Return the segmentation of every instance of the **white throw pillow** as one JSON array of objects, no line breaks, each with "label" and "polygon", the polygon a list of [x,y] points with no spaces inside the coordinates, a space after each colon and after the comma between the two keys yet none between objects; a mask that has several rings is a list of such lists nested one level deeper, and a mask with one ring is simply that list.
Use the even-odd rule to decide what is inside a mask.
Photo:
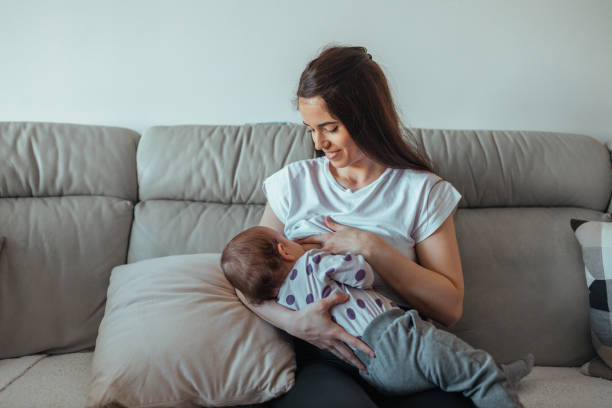
[{"label": "white throw pillow", "polygon": [[612,379],[612,246],[612,222],[589,221],[578,219],[571,219],[571,226],[581,246],[585,268],[586,279],[589,290],[589,310],[591,337],[594,348],[600,358],[585,364],[581,371],[585,374],[603,378]]},{"label": "white throw pillow", "polygon": [[257,317],[239,302],[231,285],[225,278],[219,265],[220,254],[196,254],[157,258],[115,267],[111,275],[104,318],[100,324],[93,361],[87,407],[100,407],[114,403],[132,407],[165,407],[220,406],[254,404],[269,400],[286,392],[294,385],[295,357],[291,346],[277,329]]}]

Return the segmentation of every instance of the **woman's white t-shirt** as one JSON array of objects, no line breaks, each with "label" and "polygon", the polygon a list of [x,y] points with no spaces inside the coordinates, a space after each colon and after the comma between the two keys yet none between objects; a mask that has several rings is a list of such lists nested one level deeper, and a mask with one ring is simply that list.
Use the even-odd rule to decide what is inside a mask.
[{"label": "woman's white t-shirt", "polygon": [[[330,232],[324,223],[325,216],[329,216],[338,223],[373,232],[385,239],[388,243],[412,260],[416,260],[414,246],[436,231],[455,209],[461,197],[460,193],[448,182],[430,172],[407,169],[387,169],[374,181],[366,186],[356,190],[347,189],[339,184],[330,172],[328,160],[325,156],[291,163],[267,178],[262,187],[271,208],[283,225],[286,238],[293,240],[311,235]],[[404,307],[410,306],[376,274],[373,288]]]}]

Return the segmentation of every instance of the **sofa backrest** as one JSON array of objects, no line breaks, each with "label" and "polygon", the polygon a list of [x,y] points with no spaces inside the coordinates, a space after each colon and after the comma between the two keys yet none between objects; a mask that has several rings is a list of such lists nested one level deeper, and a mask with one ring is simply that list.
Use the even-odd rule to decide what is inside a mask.
[{"label": "sofa backrest", "polygon": [[612,193],[612,172],[609,152],[601,143],[588,136],[555,133],[483,131],[417,130],[416,135],[439,168],[441,176],[450,181],[463,195],[455,220],[465,279],[464,316],[451,330],[474,346],[488,350],[500,361],[509,361],[531,351],[540,365],[579,365],[593,356],[589,330],[588,295],[581,252],[570,225],[570,218],[601,219],[608,207]]},{"label": "sofa backrest", "polygon": [[[77,331],[93,345],[105,291],[112,265],[160,256],[204,252],[219,252],[232,236],[259,221],[266,201],[260,186],[265,177],[290,162],[314,156],[311,139],[302,125],[246,125],[242,126],[174,126],[149,128],[139,141],[135,133],[114,128],[116,139],[97,139],[98,154],[79,149],[65,155],[61,149],[48,160],[65,161],[76,155],[102,159],[105,164],[93,164],[93,168],[104,168],[112,174],[114,187],[94,188],[95,182],[83,182],[83,190],[74,189],[76,175],[54,182],[63,189],[55,192],[70,197],[53,197],[74,225],[89,225],[88,231],[51,224],[35,244],[25,244],[16,253],[14,247],[21,236],[12,232],[11,204],[14,193],[3,187],[9,174],[0,160],[0,235],[7,236],[8,254],[0,253],[0,304],[35,322],[49,319],[63,322],[58,328],[20,327],[15,320],[0,320],[0,333],[45,333],[47,349],[41,344],[29,347],[30,352],[72,350],[87,342],[66,341]],[[612,172],[609,152],[602,144],[587,136],[530,132],[416,130],[413,138],[420,141],[438,169],[440,175],[451,182],[463,196],[455,220],[465,278],[464,316],[452,330],[475,346],[489,350],[500,362],[511,360],[530,350],[536,355],[538,365],[577,365],[594,356],[588,329],[588,296],[580,250],[569,225],[570,218],[600,219],[609,207],[612,193]],[[111,218],[80,220],[80,206],[68,204],[73,200],[85,199],[88,214],[91,202],[102,200],[130,206],[136,193],[108,194],[137,175],[139,201],[135,204],[128,250],[128,230],[118,228],[132,221],[114,214]],[[17,127],[33,127],[63,140],[62,134],[110,132],[111,128],[52,125],[14,124],[0,127],[1,141]],[[67,241],[72,248],[44,261],[39,277],[31,265],[20,265],[44,244],[49,252],[62,247],[51,235],[59,230],[78,237]],[[16,216],[14,222],[28,226],[29,240],[41,234],[39,225],[51,223],[54,216],[38,208]],[[70,294],[79,298],[68,303],[91,311],[90,303],[101,302],[84,326],[63,314]],[[4,295],[29,282],[43,281],[52,291],[18,289],[20,297]],[[94,295],[89,303],[80,298],[83,287],[65,282],[78,275]],[[27,305],[33,298],[46,305],[57,304],[44,313]],[[22,173],[41,165],[31,160],[17,165]],[[35,152],[40,141],[31,138],[29,150]],[[29,273],[28,282],[18,279],[24,269]],[[8,155],[13,162],[22,154],[14,151]],[[90,169],[71,167],[70,174]],[[113,258],[123,249],[123,260]],[[128,170],[119,163],[132,163]],[[103,252],[112,244],[113,251]],[[48,333],[62,333],[63,338]],[[78,146],[83,140],[71,142]]]},{"label": "sofa backrest", "polygon": [[[570,218],[599,219],[609,204],[612,191],[612,173],[608,151],[601,143],[587,136],[532,132],[418,130],[413,131],[413,140],[422,144],[443,177],[451,182],[463,195],[455,220],[465,276],[464,317],[452,330],[477,347],[485,348],[501,361],[508,361],[530,351],[536,355],[539,365],[578,365],[594,355],[589,336],[587,292],[580,250],[570,227]],[[176,126],[151,128],[143,135],[138,148],[138,169],[140,202],[136,206],[128,260],[132,262],[152,257],[184,253],[219,252],[232,236],[259,221],[266,201],[260,186],[265,177],[292,161],[314,156],[312,142],[304,127],[295,125],[257,125],[253,126]]]},{"label": "sofa backrest", "polygon": [[41,352],[68,352],[94,346],[99,324],[103,316],[107,288],[112,267],[125,263],[134,203],[137,199],[137,186],[135,154],[139,136],[136,132],[125,129],[98,126],[16,122],[0,124],[0,235],[7,237],[0,255],[0,359]]},{"label": "sofa backrest", "polygon": [[144,134],[139,144],[137,156],[139,193],[140,200],[135,209],[135,217],[129,246],[128,263],[154,257],[186,253],[220,252],[231,237],[246,228],[257,224],[262,214],[265,197],[261,189],[261,185],[265,177],[290,162],[314,156],[314,150],[303,126],[291,125],[247,125],[243,126],[175,126],[150,128]]}]

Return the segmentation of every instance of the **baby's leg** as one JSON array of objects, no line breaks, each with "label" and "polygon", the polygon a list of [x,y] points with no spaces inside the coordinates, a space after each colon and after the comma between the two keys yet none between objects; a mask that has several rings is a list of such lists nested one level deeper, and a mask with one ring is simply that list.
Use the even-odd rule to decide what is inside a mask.
[{"label": "baby's leg", "polygon": [[[422,387],[423,380],[450,392],[461,392],[472,399],[477,407],[482,408],[522,407],[517,395],[503,373],[489,354],[482,350],[475,349],[451,333],[439,329],[419,318],[417,311],[411,310],[394,319],[380,335],[378,339],[369,339],[368,329],[364,335],[364,340],[374,347],[377,356],[368,366],[374,383],[388,392],[396,393],[403,392],[414,392],[412,381]],[[380,350],[383,354],[383,359],[378,362]],[[394,354],[395,361],[386,355]]]}]

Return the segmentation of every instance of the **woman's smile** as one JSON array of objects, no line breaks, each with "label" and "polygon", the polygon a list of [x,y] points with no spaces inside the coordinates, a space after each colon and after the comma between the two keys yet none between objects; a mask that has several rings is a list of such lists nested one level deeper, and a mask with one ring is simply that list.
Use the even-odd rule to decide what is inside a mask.
[{"label": "woman's smile", "polygon": [[339,155],[340,151],[341,150],[338,150],[334,151],[327,151],[325,152],[325,156],[326,156],[328,160],[333,160]]}]

